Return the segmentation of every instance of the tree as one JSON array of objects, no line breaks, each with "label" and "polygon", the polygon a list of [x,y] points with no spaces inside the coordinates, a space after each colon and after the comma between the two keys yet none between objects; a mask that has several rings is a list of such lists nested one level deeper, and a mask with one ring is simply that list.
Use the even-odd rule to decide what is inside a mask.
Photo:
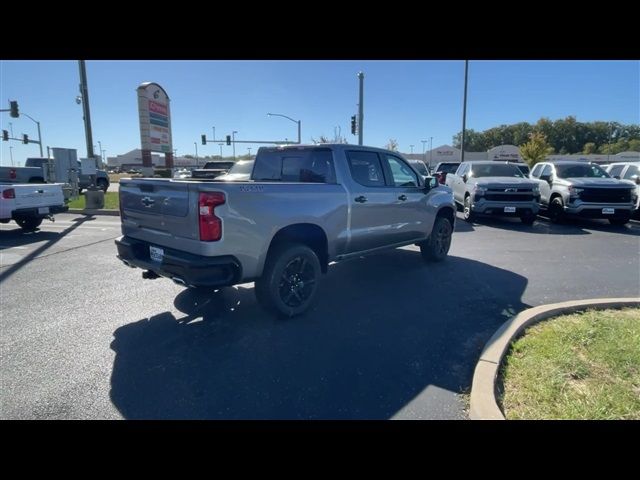
[{"label": "tree", "polygon": [[399,151],[398,148],[398,143],[396,139],[389,139],[389,141],[385,146],[386,149],[388,150],[395,151]]},{"label": "tree", "polygon": [[547,142],[544,134],[537,132],[529,134],[530,141],[520,147],[520,154],[527,164],[532,167],[537,163],[544,161],[547,155],[551,154],[553,150]]},{"label": "tree", "polygon": [[587,142],[589,143],[585,143],[582,152],[584,154],[595,154],[597,150],[596,144],[592,142]]}]

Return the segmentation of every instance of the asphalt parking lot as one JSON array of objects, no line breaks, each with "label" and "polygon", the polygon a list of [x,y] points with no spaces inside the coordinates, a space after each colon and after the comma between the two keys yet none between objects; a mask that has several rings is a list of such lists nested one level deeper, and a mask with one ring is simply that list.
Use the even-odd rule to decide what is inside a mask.
[{"label": "asphalt parking lot", "polygon": [[115,258],[114,238],[120,235],[119,217],[58,215],[54,224],[45,221],[39,233],[21,234],[14,223],[0,226],[0,307],[2,327],[0,417],[4,419],[34,418],[45,419],[179,418],[238,419],[463,419],[466,415],[460,393],[468,391],[480,349],[499,325],[526,307],[552,302],[597,297],[639,296],[640,292],[640,224],[633,222],[621,229],[602,221],[573,221],[566,225],[553,225],[539,218],[531,228],[515,220],[483,219],[471,226],[459,218],[448,260],[440,264],[424,265],[415,246],[333,265],[321,285],[316,306],[305,316],[282,321],[265,314],[255,302],[252,284],[244,284],[205,295],[182,288],[165,279],[141,280],[141,271],[127,268]]}]

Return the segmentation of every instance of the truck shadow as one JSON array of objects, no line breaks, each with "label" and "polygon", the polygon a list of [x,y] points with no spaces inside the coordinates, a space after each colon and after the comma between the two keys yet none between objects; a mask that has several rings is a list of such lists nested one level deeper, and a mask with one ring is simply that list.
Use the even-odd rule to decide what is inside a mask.
[{"label": "truck shadow", "polygon": [[[416,418],[463,418],[463,406],[454,394],[470,390],[474,367],[483,346],[498,326],[528,306],[520,301],[528,281],[518,274],[469,259],[450,257],[443,263],[424,266],[418,252],[404,249],[333,265],[319,288],[317,305],[304,316],[286,320],[270,317],[257,305],[250,283],[209,294],[186,289],[175,298],[174,307],[186,316],[166,312],[117,328],[111,347],[116,353],[111,380],[111,400],[125,418],[145,419],[388,419],[409,405]],[[445,393],[447,408],[431,404],[424,392],[430,389]]]},{"label": "truck shadow", "polygon": [[[636,236],[640,236],[640,228],[632,222],[623,226],[611,225],[607,220],[597,220],[574,218],[567,218],[560,224],[555,224],[549,221],[548,218],[538,216],[533,225],[524,225],[518,218],[498,217],[484,216],[474,220],[473,225],[482,225],[494,228],[531,234],[560,235],[591,235],[590,230],[595,231],[616,233]],[[456,231],[458,231],[458,224],[467,223],[459,216],[456,226]]]}]

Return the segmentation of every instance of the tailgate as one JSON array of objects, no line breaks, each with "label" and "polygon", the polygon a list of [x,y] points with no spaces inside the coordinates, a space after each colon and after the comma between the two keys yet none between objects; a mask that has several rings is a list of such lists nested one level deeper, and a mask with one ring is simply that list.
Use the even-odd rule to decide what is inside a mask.
[{"label": "tailgate", "polygon": [[143,229],[149,232],[161,233],[158,239],[169,236],[196,239],[199,234],[199,225],[197,215],[196,196],[191,207],[190,203],[189,186],[187,182],[174,181],[169,179],[123,179],[120,183],[119,191],[121,208],[123,212],[123,228],[128,231],[122,233],[135,235],[135,231]]},{"label": "tailgate", "polygon": [[21,185],[14,185],[15,195],[15,201],[16,209],[32,208],[49,206],[64,205],[64,196],[61,184],[25,184]]}]

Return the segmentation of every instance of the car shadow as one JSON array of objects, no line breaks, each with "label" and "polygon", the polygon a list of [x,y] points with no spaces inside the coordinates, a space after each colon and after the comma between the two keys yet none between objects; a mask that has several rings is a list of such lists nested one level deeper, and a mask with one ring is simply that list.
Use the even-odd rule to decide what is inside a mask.
[{"label": "car shadow", "polygon": [[[533,225],[526,225],[521,222],[519,218],[485,216],[476,218],[473,223],[475,225],[482,225],[500,229],[532,234],[561,235],[590,235],[591,231],[598,231],[640,236],[640,228],[632,223],[622,226],[618,226],[612,225],[606,220],[572,218],[567,218],[560,224],[554,224],[547,218],[538,216]],[[460,218],[458,223],[469,223]]]},{"label": "car shadow", "polygon": [[95,220],[95,216],[83,216],[85,217],[73,219],[74,224],[62,231],[58,232],[41,231],[39,228],[32,232],[24,232],[19,228],[0,231],[0,240],[3,244],[0,247],[0,252],[5,249],[45,241],[45,243],[31,252],[16,263],[7,266],[0,270],[0,284],[23,266],[39,256],[61,240],[67,235],[88,221]]},{"label": "car shadow", "polygon": [[[303,316],[284,320],[267,315],[256,303],[251,283],[207,293],[186,289],[175,298],[176,314],[166,311],[117,328],[111,347],[115,353],[111,382],[111,400],[126,419],[388,419],[410,406],[416,418],[462,418],[462,406],[453,393],[468,392],[479,352],[498,326],[528,306],[520,301],[528,280],[518,274],[466,258],[450,257],[443,263],[424,265],[417,250],[403,249],[332,265],[320,285],[316,305]],[[427,392],[450,392],[451,411],[441,411],[429,403]]]}]

